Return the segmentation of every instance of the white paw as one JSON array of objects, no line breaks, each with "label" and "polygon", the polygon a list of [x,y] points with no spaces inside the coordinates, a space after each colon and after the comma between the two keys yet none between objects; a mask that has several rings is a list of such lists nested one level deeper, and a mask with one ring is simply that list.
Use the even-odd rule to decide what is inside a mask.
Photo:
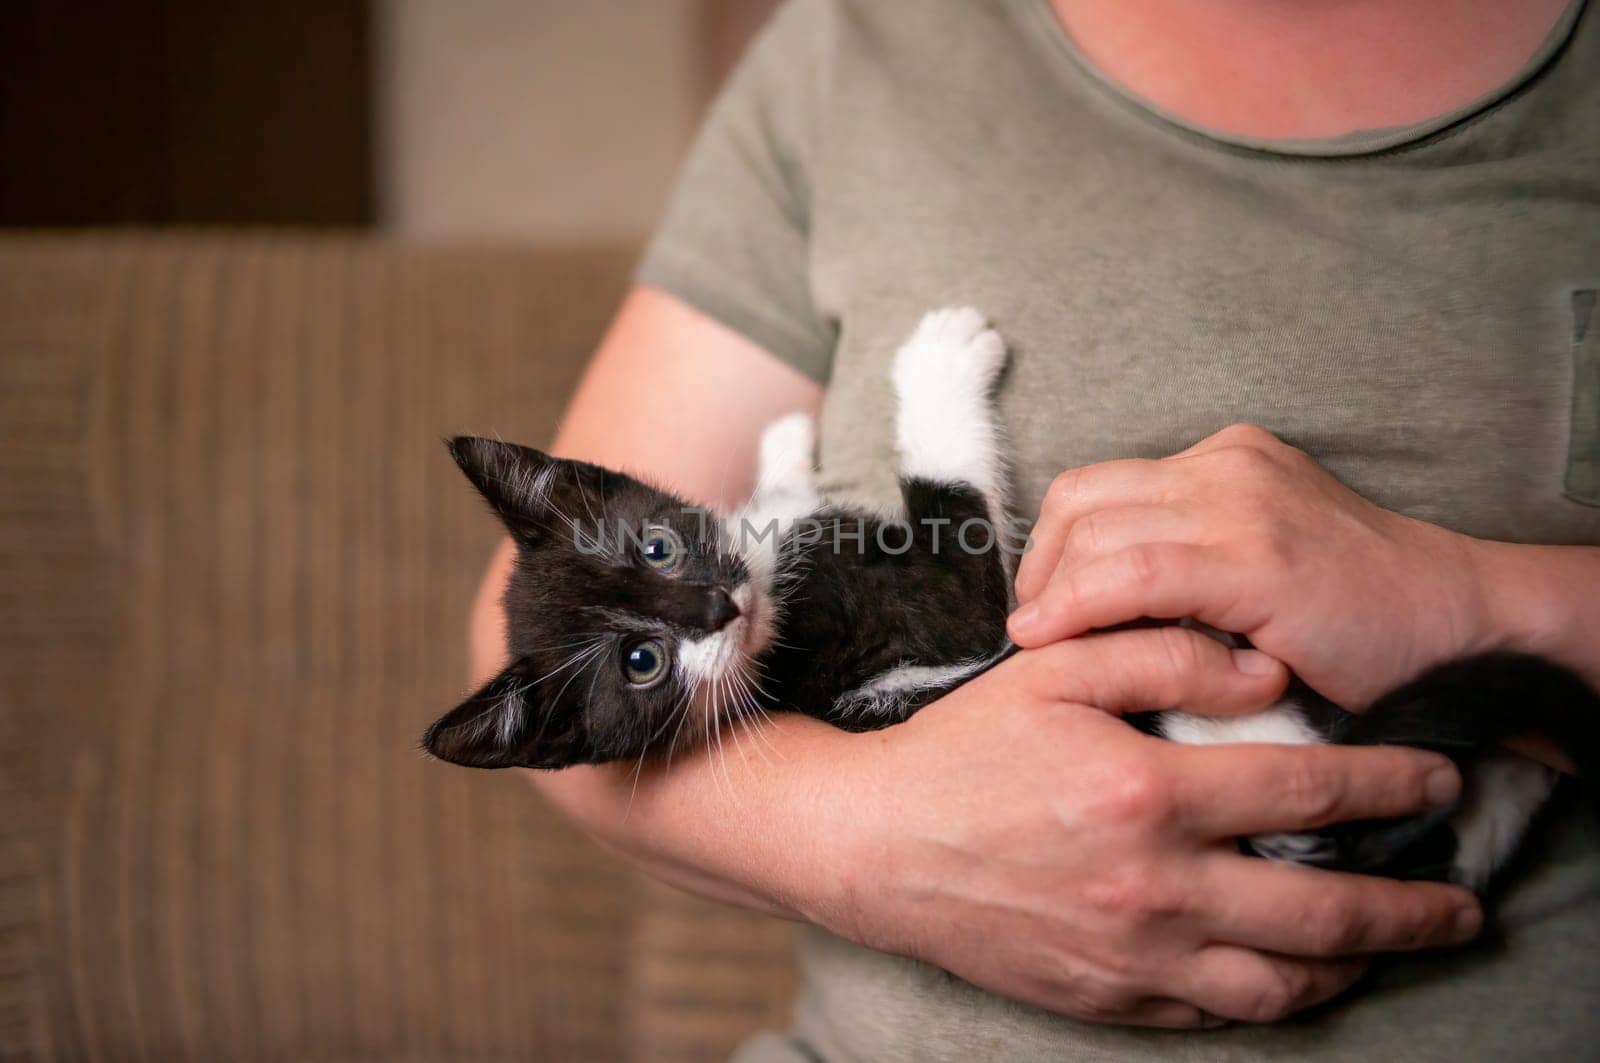
[{"label": "white paw", "polygon": [[892,375],[898,402],[897,439],[901,477],[943,482],[964,482],[977,488],[995,508],[1003,504],[1005,481],[1000,438],[992,392],[1005,358],[1004,342],[978,311],[970,308],[941,309],[927,314],[895,356]]},{"label": "white paw", "polygon": [[796,519],[814,512],[822,504],[814,483],[814,421],[812,415],[801,412],[782,417],[766,425],[759,442],[757,480],[753,495],[741,509],[725,518],[724,526],[730,538],[731,548],[750,563],[753,575],[764,586],[770,585],[776,546]]},{"label": "white paw", "polygon": [[921,383],[930,382],[939,387],[954,386],[987,394],[1004,365],[1006,354],[1004,342],[998,333],[988,326],[983,315],[971,306],[936,310],[925,315],[896,355],[893,372],[896,389],[904,397]]},{"label": "white paw", "polygon": [[792,470],[799,466],[810,471],[814,458],[815,434],[814,418],[806,412],[796,412],[777,419],[766,426],[760,439],[759,458],[761,470]]}]

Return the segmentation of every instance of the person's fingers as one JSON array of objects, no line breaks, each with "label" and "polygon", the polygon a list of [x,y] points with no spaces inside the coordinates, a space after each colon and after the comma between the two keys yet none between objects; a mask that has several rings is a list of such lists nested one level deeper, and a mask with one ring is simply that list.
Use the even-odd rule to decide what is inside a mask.
[{"label": "person's fingers", "polygon": [[1282,663],[1255,650],[1233,650],[1196,631],[1173,626],[1106,633],[1058,642],[1019,654],[1008,665],[1026,671],[1032,689],[1040,697],[1087,705],[1116,714],[1182,707],[1207,714],[1232,714],[1259,711],[1280,697],[1288,682],[1288,671]]},{"label": "person's fingers", "polygon": [[1028,602],[1043,590],[1056,566],[1063,543],[1076,519],[1093,510],[1109,506],[1159,502],[1170,475],[1158,461],[1130,459],[1102,463],[1066,471],[1057,476],[1047,491],[1038,519],[1031,533],[1033,545],[1022,557],[1014,583],[1019,602]]},{"label": "person's fingers", "polygon": [[1055,570],[1060,558],[1063,544],[1072,527],[1069,521],[1055,519],[1050,512],[1048,500],[1045,508],[1029,532],[1029,544],[1019,561],[1013,585],[1018,604],[1027,604],[1045,588]]},{"label": "person's fingers", "polygon": [[1150,997],[1138,1002],[1112,1019],[1118,1024],[1155,1028],[1192,1030],[1214,1028],[1225,1023],[1225,1019],[1212,1015],[1194,1004],[1164,997]]},{"label": "person's fingers", "polygon": [[1084,515],[1074,521],[1064,540],[1062,550],[1052,577],[1097,557],[1105,556],[1142,543],[1169,542],[1195,542],[1200,538],[1201,521],[1194,511],[1161,505],[1136,505],[1099,509]]},{"label": "person's fingers", "polygon": [[1201,860],[1194,874],[1191,917],[1212,940],[1290,956],[1329,959],[1455,945],[1474,938],[1481,928],[1482,912],[1476,897],[1467,889],[1439,883],[1413,882],[1336,872],[1258,859],[1220,850]]},{"label": "person's fingers", "polygon": [[1012,614],[1008,621],[1008,635],[1021,646],[1031,647],[1147,617],[1166,619],[1193,617],[1223,630],[1246,631],[1255,626],[1253,618],[1230,616],[1218,611],[1218,604],[1244,600],[1248,572],[1221,562],[1214,548],[1184,543],[1140,543],[1059,572],[1035,598]]},{"label": "person's fingers", "polygon": [[1300,960],[1227,945],[1210,945],[1198,951],[1184,964],[1182,994],[1204,1011],[1223,1018],[1254,1023],[1271,1023],[1337,996],[1357,980],[1366,966],[1362,960]]},{"label": "person's fingers", "polygon": [[1264,743],[1208,746],[1174,745],[1167,754],[1174,760],[1175,801],[1183,827],[1201,838],[1215,839],[1304,830],[1355,820],[1399,818],[1450,806],[1459,796],[1462,778],[1453,763],[1439,754],[1395,746],[1283,745]]},{"label": "person's fingers", "polygon": [[1240,423],[1221,430],[1169,458],[1157,460],[1133,459],[1105,462],[1064,471],[1057,476],[1046,493],[1036,525],[1032,531],[1034,547],[1021,559],[1014,587],[1020,604],[1027,604],[1043,592],[1058,564],[1064,543],[1076,521],[1087,514],[1110,508],[1162,504],[1181,492],[1195,477],[1187,461],[1231,449],[1249,449],[1266,452],[1284,448],[1282,442],[1261,428]]},{"label": "person's fingers", "polygon": [[1170,460],[1199,456],[1225,449],[1245,447],[1266,451],[1284,446],[1283,442],[1266,429],[1247,423],[1236,423],[1223,428],[1171,456]]}]

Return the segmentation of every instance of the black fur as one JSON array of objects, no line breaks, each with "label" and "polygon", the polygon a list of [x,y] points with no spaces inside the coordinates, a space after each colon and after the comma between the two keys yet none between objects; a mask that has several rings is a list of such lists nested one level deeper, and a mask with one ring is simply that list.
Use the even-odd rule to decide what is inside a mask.
[{"label": "black fur", "polygon": [[[987,518],[983,497],[965,484],[945,485],[912,479],[901,484],[908,521],[894,524],[856,511],[832,509],[818,516],[823,528],[812,543],[803,531],[792,535],[783,555],[795,574],[791,598],[801,606],[786,611],[776,643],[762,661],[773,707],[812,715],[849,730],[875,729],[890,722],[841,711],[839,697],[906,663],[941,664],[990,658],[1004,642],[1009,583],[998,549],[969,553],[953,540],[963,522]],[[931,687],[910,698],[906,706],[915,709],[948,691]]]},{"label": "black fur", "polygon": [[[552,458],[536,450],[490,440],[461,437],[449,442],[452,456],[505,523],[518,549],[505,600],[510,662],[502,672],[427,730],[422,745],[439,758],[471,767],[555,767],[634,758],[655,741],[674,711],[674,689],[667,682],[643,691],[627,686],[621,657],[641,636],[692,637],[714,631],[727,623],[728,592],[749,579],[743,562],[719,549],[714,532],[689,504],[625,475],[590,464]],[[652,569],[620,529],[639,529],[652,523],[671,529],[686,547],[681,569],[668,576]]]}]

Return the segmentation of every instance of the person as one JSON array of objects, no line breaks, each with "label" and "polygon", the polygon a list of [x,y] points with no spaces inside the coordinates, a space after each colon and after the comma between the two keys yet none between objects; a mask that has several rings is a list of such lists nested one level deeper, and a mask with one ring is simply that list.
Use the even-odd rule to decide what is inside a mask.
[{"label": "person", "polygon": [[[1400,748],[1182,747],[1137,734],[1118,714],[1173,705],[1223,715],[1269,705],[1293,673],[1354,709],[1433,662],[1494,645],[1544,653],[1600,679],[1600,326],[1590,320],[1600,269],[1600,22],[1580,0],[1349,0],[1341,4],[1170,0],[793,0],[774,17],[712,109],[637,279],[574,398],[555,445],[559,453],[642,472],[710,504],[735,504],[749,491],[760,427],[792,409],[820,411],[820,478],[830,492],[865,503],[894,497],[891,353],[923,311],[947,304],[977,305],[1007,338],[1012,360],[997,395],[1012,450],[1015,506],[1039,515],[1010,630],[1028,649],[894,728],[858,736],[785,714],[746,737],[747,762],[698,753],[642,770],[598,767],[537,775],[539,789],[605,844],[683,888],[805,922],[795,1030],[747,1043],[741,1059],[1195,1058],[1575,1058],[1600,1039],[1600,838],[1564,792],[1497,900],[1495,935],[1466,891],[1278,865],[1237,855],[1233,836],[1417,811],[1455,800],[1461,781],[1441,758]],[[499,663],[506,548],[482,584],[473,629],[480,672]],[[1101,630],[1141,616],[1190,617],[1248,636],[1256,651],[1232,651],[1187,629]]]}]

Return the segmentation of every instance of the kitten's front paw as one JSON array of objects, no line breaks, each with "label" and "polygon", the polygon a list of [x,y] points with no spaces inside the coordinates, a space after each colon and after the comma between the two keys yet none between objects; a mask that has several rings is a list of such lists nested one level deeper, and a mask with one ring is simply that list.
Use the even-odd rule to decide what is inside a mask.
[{"label": "kitten's front paw", "polygon": [[931,381],[937,386],[963,385],[986,394],[1004,366],[1006,354],[1004,342],[979,311],[970,307],[956,307],[932,311],[923,317],[910,337],[897,353],[893,373],[895,387],[904,397],[922,381]]},{"label": "kitten's front paw", "polygon": [[759,450],[760,466],[762,470],[811,469],[814,460],[815,428],[813,415],[803,412],[796,412],[777,419],[766,426],[762,433]]}]

